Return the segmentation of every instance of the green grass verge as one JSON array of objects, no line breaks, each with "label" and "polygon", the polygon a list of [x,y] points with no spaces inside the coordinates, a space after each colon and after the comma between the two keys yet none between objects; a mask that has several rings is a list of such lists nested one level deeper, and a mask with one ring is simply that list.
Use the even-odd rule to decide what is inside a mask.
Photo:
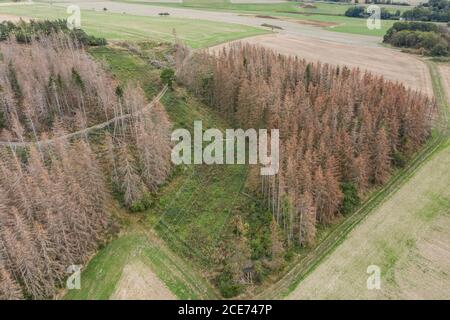
[{"label": "green grass verge", "polygon": [[[175,29],[178,38],[183,41],[189,46],[193,48],[203,48],[229,41],[252,36],[268,33],[268,31],[258,28],[234,24],[194,19],[187,19],[157,16],[153,17],[114,13],[82,10],[81,15],[81,24],[83,29],[88,33],[98,37],[103,37],[109,40],[125,40],[134,41],[143,40],[166,41],[173,41],[174,37],[173,33]],[[69,16],[66,12],[66,8],[45,4],[34,4],[36,5],[12,6],[1,6],[1,13],[29,17],[40,19],[64,19]]]}]

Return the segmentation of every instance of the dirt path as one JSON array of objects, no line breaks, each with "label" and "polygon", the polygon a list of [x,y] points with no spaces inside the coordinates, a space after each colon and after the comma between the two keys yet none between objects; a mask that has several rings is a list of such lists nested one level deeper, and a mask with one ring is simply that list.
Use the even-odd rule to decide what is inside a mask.
[{"label": "dirt path", "polygon": [[[262,45],[272,49],[283,54],[294,55],[301,57],[308,61],[327,63],[334,65],[345,65],[354,68],[359,68],[383,76],[388,80],[397,81],[401,82],[411,89],[420,91],[430,96],[433,95],[430,76],[427,66],[417,57],[388,48],[382,47],[373,47],[363,46],[333,42],[317,39],[312,39],[299,35],[281,34],[265,35],[239,40],[248,43]],[[227,44],[217,46],[212,49],[220,49]]]},{"label": "dirt path", "polygon": [[150,267],[149,267],[139,260],[126,265],[123,270],[121,278],[116,286],[116,290],[110,298],[112,300],[176,300],[175,296],[155,274]]}]

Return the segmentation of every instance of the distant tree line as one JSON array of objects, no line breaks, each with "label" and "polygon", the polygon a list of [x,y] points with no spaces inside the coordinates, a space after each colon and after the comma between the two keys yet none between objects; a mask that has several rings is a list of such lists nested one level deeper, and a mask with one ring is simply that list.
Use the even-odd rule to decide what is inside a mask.
[{"label": "distant tree line", "polygon": [[433,23],[421,22],[396,22],[387,32],[382,41],[397,47],[412,48],[416,53],[425,54],[433,56],[449,56],[450,40],[450,33],[448,27],[444,26],[439,26]]}]

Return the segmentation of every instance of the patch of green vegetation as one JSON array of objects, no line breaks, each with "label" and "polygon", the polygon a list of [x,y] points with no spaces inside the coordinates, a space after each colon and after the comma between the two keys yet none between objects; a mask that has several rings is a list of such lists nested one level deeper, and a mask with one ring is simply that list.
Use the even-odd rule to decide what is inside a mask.
[{"label": "patch of green vegetation", "polygon": [[[141,40],[174,41],[174,29],[178,38],[192,48],[200,48],[207,47],[229,41],[256,35],[264,34],[269,31],[263,29],[241,25],[195,19],[187,19],[167,17],[153,17],[114,13],[106,11],[98,12],[100,11],[81,10],[82,23],[82,27],[88,34],[110,40],[120,40],[137,41]],[[53,5],[41,4],[18,6],[2,6],[2,13],[50,20],[67,18],[66,8]]]},{"label": "patch of green vegetation", "polygon": [[29,43],[34,38],[38,38],[43,35],[49,35],[54,33],[61,32],[76,40],[84,45],[93,46],[102,45],[106,45],[106,40],[103,38],[97,38],[87,34],[81,29],[69,29],[67,25],[67,21],[62,19],[50,21],[49,20],[39,21],[31,20],[29,23],[22,20],[15,24],[8,21],[4,21],[0,23],[0,42],[8,39],[13,36],[18,43]]},{"label": "patch of green vegetation", "polygon": [[172,89],[173,83],[175,80],[175,71],[171,68],[166,68],[161,72],[161,76],[160,77],[163,83],[168,85],[168,87]]},{"label": "patch of green vegetation", "polygon": [[356,207],[360,204],[360,200],[358,194],[356,186],[352,183],[343,183],[341,187],[342,191],[344,195],[341,211],[343,214],[347,214],[353,212]]},{"label": "patch of green vegetation", "polygon": [[425,54],[433,56],[448,56],[449,50],[450,40],[448,39],[447,32],[433,23],[423,22],[396,22],[387,32],[384,37],[383,42],[388,43],[394,46],[399,47],[409,48],[413,51],[421,54]]},{"label": "patch of green vegetation", "polygon": [[176,193],[162,191],[159,204],[156,209],[161,218],[155,226],[159,235],[166,240],[170,247],[196,262],[206,270],[215,267],[214,255],[218,254],[219,244],[225,236],[227,222],[234,213],[235,205],[240,205],[247,200],[240,192],[245,182],[247,169],[245,165],[226,165],[214,166],[192,165],[185,168],[183,183]]},{"label": "patch of green vegetation", "polygon": [[202,120],[203,128],[209,128],[213,127],[221,129],[228,128],[224,119],[219,115],[190,95],[187,91],[182,88],[177,88],[176,92],[167,92],[161,100],[170,116],[170,119],[173,124],[174,128],[185,128],[192,132],[194,123],[197,120]]},{"label": "patch of green vegetation", "polygon": [[[0,111],[0,129],[2,129],[6,127],[6,119],[3,111]],[[0,91],[1,93],[1,89],[0,87]]]}]

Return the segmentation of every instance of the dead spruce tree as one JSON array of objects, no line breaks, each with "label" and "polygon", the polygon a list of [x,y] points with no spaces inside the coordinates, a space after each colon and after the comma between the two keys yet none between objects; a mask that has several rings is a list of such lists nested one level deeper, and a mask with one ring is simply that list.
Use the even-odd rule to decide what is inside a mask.
[{"label": "dead spruce tree", "polygon": [[386,183],[394,167],[400,165],[422,146],[430,135],[435,113],[435,102],[422,94],[405,88],[402,84],[386,81],[381,77],[356,69],[337,67],[319,63],[312,64],[298,58],[282,56],[265,48],[238,43],[213,54],[206,52],[194,53],[190,58],[180,59],[184,62],[179,67],[178,79],[207,103],[242,128],[280,129],[280,171],[276,177],[262,177],[260,193],[264,198],[276,221],[283,229],[288,241],[294,240],[302,244],[312,243],[315,236],[316,223],[329,223],[374,187]]},{"label": "dead spruce tree", "polygon": [[[74,264],[83,264],[108,236],[112,222],[107,210],[109,199],[108,180],[118,185],[123,193],[126,205],[131,206],[145,194],[154,191],[166,179],[170,169],[170,123],[163,107],[159,104],[149,105],[142,90],[137,84],[118,87],[118,83],[78,45],[71,42],[63,35],[57,34],[21,45],[9,40],[0,44],[1,59],[0,64],[0,140],[10,143],[0,146],[0,299],[41,299],[53,296],[64,283],[67,268]],[[103,132],[93,131],[88,127],[108,122],[114,124],[103,128],[112,132],[103,139]],[[97,138],[94,145],[89,137],[94,133]],[[15,142],[28,143],[23,146]]]}]

